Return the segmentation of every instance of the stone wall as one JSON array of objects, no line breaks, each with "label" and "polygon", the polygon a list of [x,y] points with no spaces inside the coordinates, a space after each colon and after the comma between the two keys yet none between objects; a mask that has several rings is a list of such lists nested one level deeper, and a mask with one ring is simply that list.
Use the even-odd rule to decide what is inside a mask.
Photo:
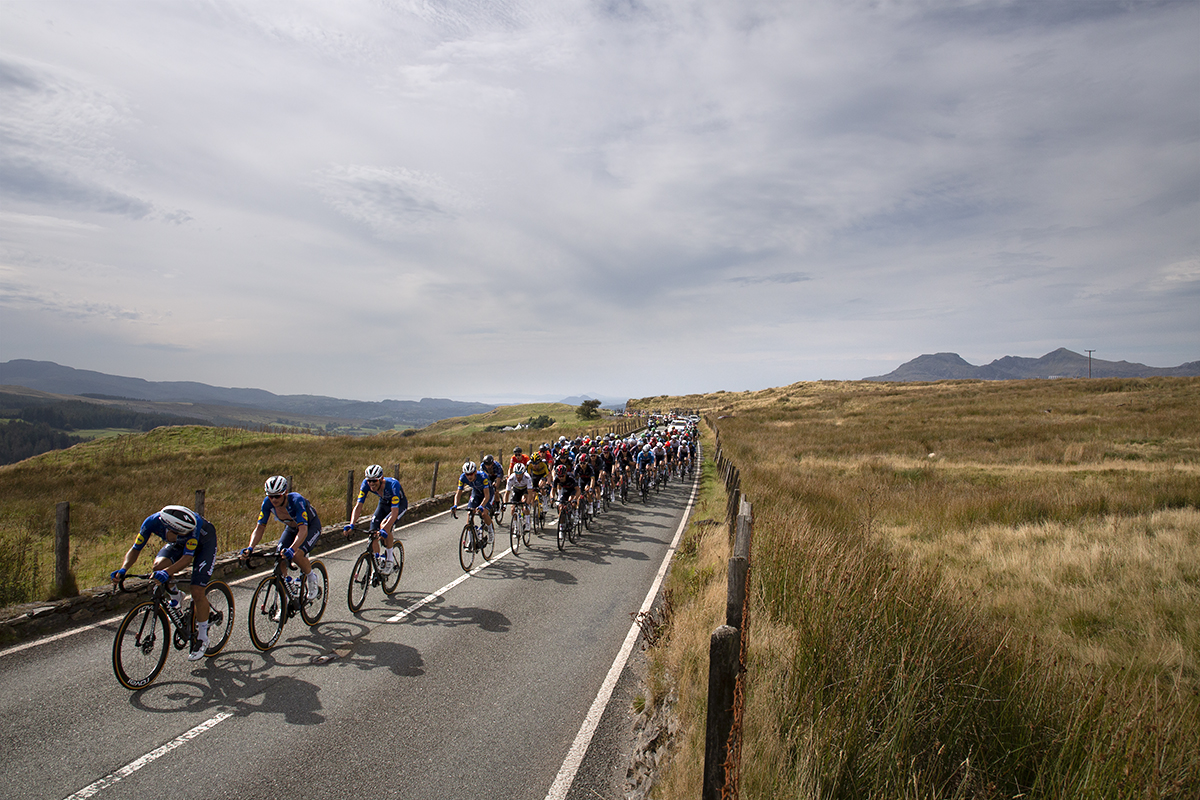
[{"label": "stone wall", "polygon": [[[0,647],[84,625],[122,613],[144,599],[147,593],[138,590],[122,593],[108,585],[83,591],[77,596],[60,600],[26,604],[0,609]],[[455,493],[449,492],[411,504],[401,521],[406,524],[427,518],[450,508]],[[345,545],[346,541],[342,535],[342,524],[324,527],[313,555]],[[218,556],[214,569],[214,577],[229,579],[245,571],[238,563],[236,551]],[[369,519],[357,525],[355,538],[363,540]]]}]

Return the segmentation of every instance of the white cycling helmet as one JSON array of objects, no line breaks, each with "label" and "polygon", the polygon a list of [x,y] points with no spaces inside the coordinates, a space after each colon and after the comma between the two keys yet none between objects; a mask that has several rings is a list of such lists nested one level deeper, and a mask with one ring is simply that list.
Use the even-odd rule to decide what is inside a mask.
[{"label": "white cycling helmet", "polygon": [[524,475],[527,469],[525,464],[521,463],[517,463],[514,467],[513,470],[516,475]]},{"label": "white cycling helmet", "polygon": [[163,508],[159,513],[160,519],[175,532],[185,534],[193,532],[197,525],[197,516],[193,511],[183,506],[175,505],[170,505]]},{"label": "white cycling helmet", "polygon": [[283,494],[288,491],[288,483],[287,478],[281,475],[276,475],[267,479],[264,485],[264,490],[267,495],[274,495]]},{"label": "white cycling helmet", "polygon": [[462,472],[465,474],[474,473],[478,471],[476,464],[472,461],[465,461],[462,467]]},{"label": "white cycling helmet", "polygon": [[371,480],[382,478],[383,474],[383,470],[382,466],[377,464],[366,467],[364,472],[366,479]]}]

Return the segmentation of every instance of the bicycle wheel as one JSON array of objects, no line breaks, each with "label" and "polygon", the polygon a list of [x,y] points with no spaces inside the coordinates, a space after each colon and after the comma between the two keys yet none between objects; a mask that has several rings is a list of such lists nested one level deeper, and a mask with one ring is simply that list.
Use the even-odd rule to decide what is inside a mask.
[{"label": "bicycle wheel", "polygon": [[560,510],[557,522],[557,546],[560,551],[564,550],[565,543],[571,524],[568,513],[564,510]]},{"label": "bicycle wheel", "polygon": [[208,644],[205,655],[211,657],[219,653],[229,640],[234,622],[234,601],[230,587],[224,581],[210,581],[206,588],[206,597],[209,603],[208,624]]},{"label": "bicycle wheel", "polygon": [[347,590],[348,609],[353,613],[358,612],[363,606],[367,592],[372,580],[373,560],[373,554],[368,550],[360,555],[354,564]]},{"label": "bicycle wheel", "polygon": [[144,601],[129,611],[120,624],[114,639],[112,654],[112,665],[118,681],[127,689],[136,690],[144,687],[153,681],[162,669],[170,646],[169,620],[164,610],[151,601]]},{"label": "bicycle wheel", "polygon": [[310,594],[310,589],[307,578],[302,579],[301,592],[301,617],[308,625],[314,625],[319,622],[326,608],[329,584],[327,569],[321,560],[313,560],[311,564],[312,568],[312,574],[317,575],[319,584],[315,597]]},{"label": "bicycle wheel", "polygon": [[532,531],[535,526],[535,521],[536,515],[532,513],[523,514],[522,542],[527,549],[530,545]]},{"label": "bicycle wheel", "polygon": [[509,519],[510,546],[514,555],[518,553],[522,540],[523,516],[515,508]]},{"label": "bicycle wheel", "polygon": [[496,535],[495,529],[494,524],[488,527],[484,532],[486,536],[486,543],[481,547],[480,551],[485,561],[490,561],[494,550]]},{"label": "bicycle wheel", "polygon": [[382,577],[382,581],[381,585],[384,592],[389,596],[395,593],[398,587],[404,564],[404,551],[403,544],[397,540],[395,546],[391,548],[394,560],[393,568],[391,573]]},{"label": "bicycle wheel", "polygon": [[249,632],[252,643],[258,650],[265,651],[273,647],[278,640],[288,617],[288,600],[285,587],[282,582],[273,575],[262,579],[255,591],[249,615]]},{"label": "bicycle wheel", "polygon": [[475,553],[474,534],[472,525],[469,521],[464,527],[460,536],[459,547],[459,554],[460,564],[464,571],[469,571],[473,563]]},{"label": "bicycle wheel", "polygon": [[577,543],[578,536],[583,524],[582,519],[582,510],[576,510],[572,512],[567,531],[568,540],[573,544]]}]

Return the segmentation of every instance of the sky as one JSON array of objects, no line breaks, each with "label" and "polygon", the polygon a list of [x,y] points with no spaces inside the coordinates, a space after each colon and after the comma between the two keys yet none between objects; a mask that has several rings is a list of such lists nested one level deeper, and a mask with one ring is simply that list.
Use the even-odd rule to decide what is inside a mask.
[{"label": "sky", "polygon": [[0,361],[22,357],[134,377],[367,400],[439,397],[500,402],[583,394],[624,397],[749,389],[883,374],[923,353],[955,352],[977,365],[1008,355],[1037,357],[1060,347],[1164,367],[1200,358],[1200,3],[1145,0],[444,0],[0,0]]}]

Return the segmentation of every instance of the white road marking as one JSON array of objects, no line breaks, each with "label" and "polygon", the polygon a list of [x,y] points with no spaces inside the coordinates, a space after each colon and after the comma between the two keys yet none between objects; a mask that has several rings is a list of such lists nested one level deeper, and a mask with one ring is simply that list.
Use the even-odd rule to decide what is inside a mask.
[{"label": "white road marking", "polygon": [[[126,615],[122,614],[108,619],[14,646],[4,650],[0,651],[0,658],[18,653],[31,648],[50,643],[100,627],[117,623]],[[270,570],[265,570],[252,574],[235,580],[227,581],[230,586],[239,585],[257,579]],[[396,530],[403,530],[413,526],[418,525],[449,513],[448,510],[407,524]],[[354,547],[362,547],[362,542],[353,542],[323,553],[321,555],[332,555]]]},{"label": "white road marking", "polygon": [[94,796],[104,789],[129,776],[171,751],[206,732],[224,720],[232,716],[232,712],[222,712],[156,749],[146,754],[90,785],[69,796],[65,800],[83,800]]},{"label": "white road marking", "polygon": [[[547,795],[545,800],[565,800],[620,676],[623,671],[640,632],[636,618],[595,699]],[[664,578],[673,554],[677,549],[688,520],[700,481],[696,479],[678,529],[639,612],[649,612]]]},{"label": "white road marking", "polygon": [[511,547],[489,561],[485,559],[483,563],[432,593],[426,596],[412,605],[405,608],[392,617],[387,619],[387,623],[398,622],[444,594],[470,577],[512,553]]}]

